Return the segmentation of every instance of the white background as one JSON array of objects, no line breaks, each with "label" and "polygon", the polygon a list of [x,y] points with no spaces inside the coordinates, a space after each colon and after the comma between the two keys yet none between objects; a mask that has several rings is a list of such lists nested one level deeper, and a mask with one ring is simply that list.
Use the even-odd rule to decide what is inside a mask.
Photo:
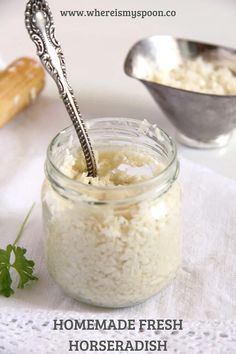
[{"label": "white background", "polygon": [[[68,76],[79,100],[80,107],[84,117],[123,116],[150,120],[165,128],[169,133],[174,134],[173,129],[146,90],[140,83],[126,76],[123,71],[123,62],[130,47],[138,40],[149,35],[160,34],[167,34],[230,46],[236,48],[235,20],[236,16],[236,0],[230,0],[123,0],[116,1],[111,0],[49,0],[55,21],[57,37],[61,42],[67,62]],[[48,142],[57,131],[69,124],[69,119],[59,101],[56,88],[52,81],[48,77],[48,85],[43,95],[38,102],[15,122],[0,131],[0,141],[6,139],[6,134],[17,132],[16,138],[27,139],[28,144],[24,153],[28,153],[30,149],[36,154],[45,150]],[[24,11],[26,0],[0,0],[0,57],[6,64],[21,56],[36,56],[34,46],[30,40],[24,26]],[[236,152],[236,135],[228,147],[220,150],[202,151],[182,147],[178,150],[187,158],[207,166],[226,176],[236,178],[235,158]],[[60,10],[87,10],[95,8],[102,10],[117,9],[175,10],[178,15],[174,18],[148,17],[144,19],[105,17],[60,17]],[[14,141],[11,145],[6,148],[14,148]],[[38,130],[38,134],[32,130]]]}]

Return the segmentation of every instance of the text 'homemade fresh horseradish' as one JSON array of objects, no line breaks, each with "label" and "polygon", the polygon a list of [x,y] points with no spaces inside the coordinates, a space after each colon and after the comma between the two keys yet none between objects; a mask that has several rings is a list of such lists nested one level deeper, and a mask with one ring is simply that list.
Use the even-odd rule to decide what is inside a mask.
[{"label": "text 'homemade fresh horseradish'", "polygon": [[[104,143],[95,145],[98,174],[97,178],[87,177],[86,166],[83,156],[71,135],[70,129],[66,130],[55,139],[51,145],[46,165],[47,177],[43,187],[43,205],[46,236],[46,251],[48,268],[55,281],[71,296],[84,302],[100,306],[111,307],[130,306],[141,302],[154,295],[174,278],[181,262],[181,242],[182,238],[180,208],[181,196],[179,183],[177,179],[178,165],[174,144],[162,130],[157,135],[153,133],[151,126],[144,130],[140,128],[140,122],[132,120],[119,121],[110,118],[111,129],[104,129],[103,137],[100,129],[96,132],[96,124],[105,124],[102,119],[92,121],[95,126],[93,135],[100,134],[100,138]],[[120,125],[125,123],[121,130]],[[127,121],[132,123],[130,127]]]}]

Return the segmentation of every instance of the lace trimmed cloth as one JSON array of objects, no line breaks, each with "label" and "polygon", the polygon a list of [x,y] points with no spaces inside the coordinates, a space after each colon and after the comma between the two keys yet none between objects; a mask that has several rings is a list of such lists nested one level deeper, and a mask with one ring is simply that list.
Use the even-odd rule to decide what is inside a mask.
[{"label": "lace trimmed cloth", "polygon": [[[183,330],[167,331],[149,331],[145,330],[141,332],[137,329],[135,331],[99,330],[54,330],[54,319],[65,321],[69,319],[84,319],[78,312],[53,311],[39,310],[26,310],[22,309],[16,312],[12,309],[2,309],[0,315],[0,354],[51,354],[51,353],[64,354],[69,352],[69,341],[114,340],[130,341],[141,340],[145,341],[152,340],[167,340],[167,349],[166,353],[173,354],[236,354],[236,321],[183,321]],[[96,319],[100,317],[89,314],[86,319]],[[145,351],[145,353],[153,353],[150,351]],[[92,353],[92,351],[86,351],[86,353]]]}]

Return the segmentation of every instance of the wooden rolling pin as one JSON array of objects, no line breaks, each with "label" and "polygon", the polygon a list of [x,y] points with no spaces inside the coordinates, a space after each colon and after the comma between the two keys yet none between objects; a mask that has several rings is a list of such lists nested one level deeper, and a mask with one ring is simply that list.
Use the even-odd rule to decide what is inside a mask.
[{"label": "wooden rolling pin", "polygon": [[44,87],[45,83],[45,73],[43,68],[38,62],[33,59],[25,57],[18,59],[8,66],[5,70],[0,72],[0,128],[3,126],[25,108],[30,105],[30,103],[34,101]]}]

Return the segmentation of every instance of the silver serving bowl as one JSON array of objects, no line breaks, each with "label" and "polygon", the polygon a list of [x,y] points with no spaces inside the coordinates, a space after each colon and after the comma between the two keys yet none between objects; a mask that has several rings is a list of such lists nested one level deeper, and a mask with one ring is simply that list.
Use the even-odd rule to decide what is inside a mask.
[{"label": "silver serving bowl", "polygon": [[200,93],[171,87],[154,82],[147,78],[151,73],[160,70],[171,70],[179,65],[186,59],[193,59],[200,55],[207,61],[213,62],[227,67],[236,74],[236,50],[224,47],[181,39],[177,39],[170,36],[161,36],[157,35],[137,42],[130,50],[125,61],[124,67],[126,74],[142,82],[146,87],[172,123],[177,129],[179,140],[188,146],[202,148],[220,147],[226,145],[229,140],[233,130],[236,125],[236,95],[231,96]]}]

